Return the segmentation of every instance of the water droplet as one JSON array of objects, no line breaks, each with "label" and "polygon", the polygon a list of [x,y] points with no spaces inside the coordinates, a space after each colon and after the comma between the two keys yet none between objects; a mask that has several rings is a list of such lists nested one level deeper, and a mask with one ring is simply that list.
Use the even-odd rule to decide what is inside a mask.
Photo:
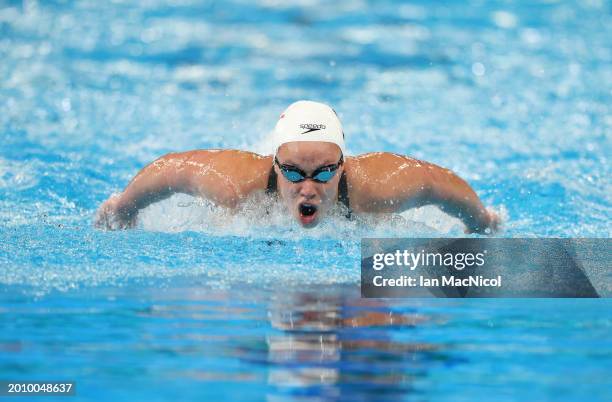
[{"label": "water droplet", "polygon": [[509,12],[505,11],[498,11],[492,14],[493,21],[497,26],[501,28],[508,29],[516,27],[518,21],[517,17],[513,14]]},{"label": "water droplet", "polygon": [[472,65],[472,71],[474,75],[478,76],[482,76],[484,75],[486,71],[485,67],[482,63],[478,62],[477,62],[473,64]]},{"label": "water droplet", "polygon": [[67,112],[71,110],[71,100],[68,98],[63,98],[61,102],[61,106],[63,111]]}]

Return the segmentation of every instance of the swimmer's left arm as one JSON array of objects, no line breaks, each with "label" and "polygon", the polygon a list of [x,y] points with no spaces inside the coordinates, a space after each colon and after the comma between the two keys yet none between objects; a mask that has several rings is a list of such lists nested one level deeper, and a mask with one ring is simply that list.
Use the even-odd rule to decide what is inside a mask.
[{"label": "swimmer's left arm", "polygon": [[426,180],[428,183],[428,196],[426,200],[428,204],[433,204],[437,206],[445,212],[463,221],[467,228],[466,233],[470,233],[491,234],[497,230],[500,222],[498,216],[493,212],[486,209],[477,195],[468,183],[455,174],[451,170],[427,163],[429,171]]},{"label": "swimmer's left arm", "polygon": [[[353,174],[356,179],[352,180],[358,188],[355,192],[357,204],[355,210],[366,212],[401,212],[408,209],[428,205],[436,205],[445,212],[462,220],[466,226],[468,232],[485,233],[495,231],[499,223],[499,218],[494,213],[487,211],[477,195],[465,181],[449,170],[430,163],[399,155],[387,153],[365,154],[355,159]],[[360,175],[369,179],[359,180]]]}]

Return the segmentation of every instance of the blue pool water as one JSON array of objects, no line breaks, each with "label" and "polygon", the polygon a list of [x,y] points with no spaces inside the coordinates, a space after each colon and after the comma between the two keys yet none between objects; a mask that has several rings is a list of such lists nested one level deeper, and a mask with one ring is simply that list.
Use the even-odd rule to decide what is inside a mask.
[{"label": "blue pool water", "polygon": [[359,242],[362,236],[462,236],[458,223],[431,207],[404,213],[402,218],[350,223],[337,218],[306,232],[279,213],[264,221],[256,213],[233,217],[198,200],[179,196],[150,207],[141,216],[138,230],[105,233],[91,226],[96,207],[113,192],[120,191],[140,168],[164,153],[199,148],[236,148],[269,152],[265,139],[283,108],[299,98],[330,102],[343,120],[350,154],[392,150],[449,167],[470,182],[485,203],[503,214],[505,237],[610,237],[612,209],[611,155],[612,109],[612,4],[608,1],[481,2],[317,1],[180,1],[46,2],[8,0],[0,4],[0,380],[76,380],[78,400],[162,401],[171,399],[320,400],[609,400],[612,396],[612,306],[608,300],[367,300],[359,298]]}]

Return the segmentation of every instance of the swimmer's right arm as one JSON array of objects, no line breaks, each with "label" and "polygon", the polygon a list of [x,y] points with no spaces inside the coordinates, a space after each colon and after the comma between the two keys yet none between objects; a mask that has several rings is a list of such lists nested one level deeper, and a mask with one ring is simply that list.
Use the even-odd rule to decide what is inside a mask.
[{"label": "swimmer's right arm", "polygon": [[101,205],[97,212],[95,226],[109,229],[126,229],[134,226],[138,211],[157,201],[164,199],[175,193],[184,193],[191,194],[193,190],[189,176],[190,171],[184,168],[189,159],[189,155],[183,154],[168,154],[156,160],[142,169],[130,182],[123,192],[113,195]]},{"label": "swimmer's right arm", "polygon": [[239,200],[241,195],[239,190],[231,178],[231,167],[238,151],[211,151],[200,150],[181,153],[168,154],[158,159],[141,170],[131,181],[122,193],[112,196],[99,207],[96,217],[95,226],[110,229],[126,229],[134,226],[138,212],[153,203],[164,199],[176,193],[183,193],[208,199],[218,205],[229,207],[235,207]]}]

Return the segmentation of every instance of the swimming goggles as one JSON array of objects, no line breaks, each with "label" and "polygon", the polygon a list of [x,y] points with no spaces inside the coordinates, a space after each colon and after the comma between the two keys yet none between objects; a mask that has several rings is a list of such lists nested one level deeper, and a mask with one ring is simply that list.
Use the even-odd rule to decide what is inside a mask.
[{"label": "swimming goggles", "polygon": [[280,164],[277,158],[274,158],[274,162],[279,168],[284,177],[289,181],[293,183],[298,183],[303,181],[306,179],[311,179],[316,182],[321,183],[325,183],[331,180],[334,176],[337,170],[343,163],[343,158],[341,155],[339,162],[335,164],[323,166],[316,169],[311,175],[307,175],[304,171],[294,166],[285,164]]}]

